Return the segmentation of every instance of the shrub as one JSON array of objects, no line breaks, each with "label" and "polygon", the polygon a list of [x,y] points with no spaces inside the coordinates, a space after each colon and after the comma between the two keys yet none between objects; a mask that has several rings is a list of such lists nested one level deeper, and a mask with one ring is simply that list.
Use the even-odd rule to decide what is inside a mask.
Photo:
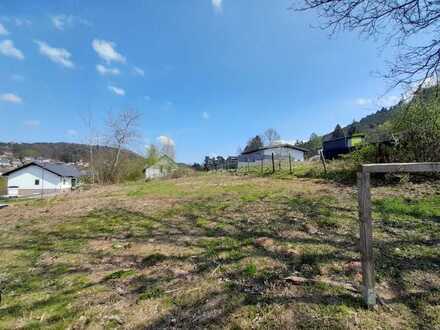
[{"label": "shrub", "polygon": [[173,178],[189,177],[198,175],[198,173],[193,169],[188,167],[182,166],[179,167],[179,168],[171,172],[170,177]]},{"label": "shrub", "polygon": [[429,100],[425,100],[421,97],[417,97],[407,106],[402,109],[399,113],[393,124],[395,131],[399,132],[399,143],[395,151],[398,161],[405,162],[419,162],[440,161],[440,145],[438,142],[440,139],[440,105],[437,97],[433,97]]},{"label": "shrub", "polygon": [[369,163],[373,163],[376,161],[377,155],[377,150],[375,146],[371,144],[367,144],[369,145],[365,145],[358,149],[353,152],[350,156],[351,160],[353,161],[354,165],[358,166],[362,164]]}]

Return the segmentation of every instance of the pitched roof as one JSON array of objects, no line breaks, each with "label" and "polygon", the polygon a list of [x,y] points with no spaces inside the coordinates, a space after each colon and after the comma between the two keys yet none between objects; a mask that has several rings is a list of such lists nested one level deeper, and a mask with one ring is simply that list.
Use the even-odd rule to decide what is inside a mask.
[{"label": "pitched roof", "polygon": [[308,152],[309,150],[289,144],[275,144],[277,145],[273,145],[260,148],[248,151],[245,151],[241,153],[243,155],[253,153],[258,151],[272,149],[281,147],[286,148],[294,149],[305,152]]},{"label": "pitched roof", "polygon": [[162,155],[155,163],[150,165],[146,165],[144,168],[144,170],[152,167],[158,164],[163,161],[166,161],[170,164],[177,167],[178,165],[172,158],[167,155]]},{"label": "pitched roof", "polygon": [[23,169],[32,165],[37,166],[55,174],[62,177],[79,177],[82,175],[80,171],[75,167],[64,163],[48,163],[32,162],[19,167],[5,173],[3,173],[3,176],[7,176],[19,170]]}]

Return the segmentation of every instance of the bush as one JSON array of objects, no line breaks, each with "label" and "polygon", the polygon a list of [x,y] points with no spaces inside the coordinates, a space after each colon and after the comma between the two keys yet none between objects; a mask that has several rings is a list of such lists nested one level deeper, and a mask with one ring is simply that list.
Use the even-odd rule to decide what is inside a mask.
[{"label": "bush", "polygon": [[351,153],[350,156],[351,160],[353,161],[354,165],[358,166],[362,164],[368,163],[372,163],[376,162],[377,156],[377,150],[375,146],[371,144],[367,144],[369,145],[365,145]]},{"label": "bush", "polygon": [[176,179],[174,178],[188,177],[195,176],[199,174],[193,169],[188,167],[182,166],[181,166],[175,170],[171,172],[170,177]]},{"label": "bush", "polygon": [[142,157],[141,159],[126,159],[122,164],[121,162],[121,167],[119,173],[119,180],[117,181],[136,181],[142,179],[144,176],[143,170],[145,166],[145,161]]},{"label": "bush", "polygon": [[440,161],[440,145],[438,142],[440,139],[440,105],[438,97],[434,96],[428,99],[424,99],[423,95],[416,98],[407,106],[402,109],[399,113],[393,124],[393,129],[399,133],[399,143],[395,151],[397,160],[401,162],[421,162]]}]

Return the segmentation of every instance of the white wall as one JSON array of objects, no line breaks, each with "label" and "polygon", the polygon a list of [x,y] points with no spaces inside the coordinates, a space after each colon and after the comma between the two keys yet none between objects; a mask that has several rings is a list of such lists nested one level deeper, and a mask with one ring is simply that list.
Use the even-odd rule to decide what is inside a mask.
[{"label": "white wall", "polygon": [[161,177],[165,176],[167,173],[164,169],[161,173],[160,169],[154,168],[147,168],[145,171],[145,178],[148,179],[154,178]]},{"label": "white wall", "polygon": [[72,183],[71,185],[72,178],[68,177],[62,177],[60,181],[60,185],[61,189],[68,189],[72,188]]},{"label": "white wall", "polygon": [[[69,182],[69,186],[64,186],[60,177],[46,170],[34,165],[32,165],[25,168],[19,170],[13,173],[8,176],[8,186],[17,186],[21,189],[58,189],[69,188],[71,183],[68,177],[65,182]],[[35,185],[35,180],[40,180],[39,185]]]},{"label": "white wall", "polygon": [[288,159],[289,154],[291,155],[292,161],[304,161],[304,152],[296,149],[281,147],[275,147],[277,148],[273,148],[264,150],[264,153],[266,157],[270,157],[273,152],[275,156],[282,157]]}]

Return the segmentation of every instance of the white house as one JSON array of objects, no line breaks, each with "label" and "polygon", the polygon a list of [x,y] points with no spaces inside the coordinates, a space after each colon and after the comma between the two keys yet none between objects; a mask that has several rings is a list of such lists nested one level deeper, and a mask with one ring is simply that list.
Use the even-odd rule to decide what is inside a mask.
[{"label": "white house", "polygon": [[238,168],[239,168],[254,164],[259,164],[262,162],[269,161],[272,159],[272,155],[274,155],[274,159],[278,161],[284,160],[289,160],[289,156],[292,161],[304,161],[305,153],[309,150],[302,148],[289,144],[277,144],[275,145],[269,146],[241,153],[238,158]]},{"label": "white house", "polygon": [[173,159],[166,155],[162,155],[155,163],[151,165],[147,165],[144,169],[145,177],[146,180],[157,178],[164,177],[170,174],[175,170],[179,167],[178,166]]},{"label": "white house", "polygon": [[4,173],[3,176],[7,177],[8,182],[7,184],[9,196],[26,196],[37,195],[54,194],[69,191],[77,185],[81,174],[75,167],[61,163],[46,163],[32,162]]}]

